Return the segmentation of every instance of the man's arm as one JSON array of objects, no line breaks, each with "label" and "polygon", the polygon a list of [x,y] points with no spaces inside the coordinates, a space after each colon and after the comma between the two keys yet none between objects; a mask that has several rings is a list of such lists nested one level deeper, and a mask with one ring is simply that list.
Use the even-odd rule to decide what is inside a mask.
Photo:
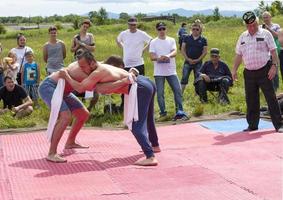
[{"label": "man's arm", "polygon": [[43,59],[45,63],[47,63],[48,55],[47,49],[47,45],[46,43],[43,47]]},{"label": "man's arm", "polygon": [[192,63],[192,59],[188,58],[188,57],[186,53],[186,44],[187,43],[183,42],[181,48],[181,52],[186,61],[187,61],[191,64]]},{"label": "man's arm", "polygon": [[71,85],[73,89],[80,93],[84,92],[87,90],[92,91],[96,85],[99,81],[100,79],[96,71],[92,72],[88,77],[81,82],[79,82],[71,78],[71,77],[68,73],[66,69],[63,69],[59,71],[59,74],[62,79],[63,78]]},{"label": "man's arm", "polygon": [[120,80],[114,81],[116,82],[99,83],[96,85],[95,90],[97,92],[101,94],[108,94],[115,93],[119,93],[120,89],[128,85],[129,85],[129,81],[128,77],[126,77]]},{"label": "man's arm", "polygon": [[270,51],[272,58],[272,65],[268,73],[268,76],[269,80],[272,80],[276,74],[278,66],[278,63],[280,63],[279,60],[276,50],[277,49],[274,49]]},{"label": "man's arm", "polygon": [[29,96],[28,96],[24,99],[23,100],[24,103],[20,105],[13,108],[13,111],[17,113],[18,112],[21,110],[25,109],[29,106],[32,106],[33,104],[33,102]]},{"label": "man's arm", "polygon": [[238,54],[237,53],[234,59],[234,63],[232,71],[232,78],[234,81],[238,79],[237,75],[237,71],[242,61],[242,56]]}]

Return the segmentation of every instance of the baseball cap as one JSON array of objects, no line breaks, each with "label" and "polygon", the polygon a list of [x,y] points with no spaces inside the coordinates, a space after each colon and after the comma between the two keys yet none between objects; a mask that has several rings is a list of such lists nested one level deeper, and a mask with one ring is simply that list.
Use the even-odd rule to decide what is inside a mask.
[{"label": "baseball cap", "polygon": [[156,25],[156,29],[162,28],[166,28],[166,24],[163,22],[158,22]]},{"label": "baseball cap", "polygon": [[219,49],[217,48],[211,48],[210,53],[210,55],[217,55],[217,57],[220,53]]},{"label": "baseball cap", "polygon": [[128,20],[128,24],[133,25],[137,24],[137,18],[135,17],[130,17]]},{"label": "baseball cap", "polygon": [[244,13],[243,17],[242,17],[245,23],[247,24],[251,24],[256,20],[256,16],[254,12],[250,11],[249,11],[245,13]]}]

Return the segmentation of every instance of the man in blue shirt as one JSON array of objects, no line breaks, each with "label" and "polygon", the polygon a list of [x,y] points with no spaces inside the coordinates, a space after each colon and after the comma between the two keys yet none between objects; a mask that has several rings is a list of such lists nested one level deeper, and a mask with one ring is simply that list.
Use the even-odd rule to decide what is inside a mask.
[{"label": "man in blue shirt", "polygon": [[230,70],[226,64],[220,60],[219,49],[215,48],[212,48],[210,52],[211,58],[212,59],[206,62],[205,62],[201,69],[199,73],[198,79],[195,82],[196,91],[197,93],[200,97],[201,102],[206,103],[207,101],[207,90],[212,91],[218,91],[219,93],[219,102],[223,104],[231,103],[230,102],[227,93],[229,89],[230,86],[232,86],[233,82]]},{"label": "man in blue shirt", "polygon": [[179,48],[181,51],[182,42],[184,38],[188,33],[187,34],[186,26],[187,24],[183,22],[181,25],[180,29],[178,31],[178,40]]},{"label": "man in blue shirt", "polygon": [[185,88],[188,83],[188,81],[190,74],[192,70],[194,71],[194,75],[195,81],[197,77],[200,69],[201,68],[202,60],[205,56],[207,53],[207,39],[201,35],[202,29],[202,25],[198,22],[194,22],[191,28],[192,34],[187,36],[183,39],[181,51],[183,56],[184,56],[185,60],[182,73],[181,85],[182,87],[182,92],[184,92]]}]

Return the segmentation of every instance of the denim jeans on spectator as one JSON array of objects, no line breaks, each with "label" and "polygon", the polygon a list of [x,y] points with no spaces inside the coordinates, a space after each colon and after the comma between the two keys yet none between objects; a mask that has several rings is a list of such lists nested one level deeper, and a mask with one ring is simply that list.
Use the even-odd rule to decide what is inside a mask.
[{"label": "denim jeans on spectator", "polygon": [[2,87],[4,85],[3,80],[3,73],[0,73],[0,87]]},{"label": "denim jeans on spectator", "polygon": [[200,61],[199,63],[191,65],[192,64],[184,63],[183,67],[182,74],[181,84],[183,85],[187,85],[188,83],[190,74],[193,69],[194,73],[194,79],[195,81],[198,76],[198,74],[201,68],[202,64]]},{"label": "denim jeans on spectator", "polygon": [[182,99],[182,95],[180,83],[178,78],[177,75],[172,75],[170,76],[154,76],[157,89],[157,97],[158,103],[160,110],[160,115],[166,115],[166,109],[164,95],[164,89],[165,79],[166,79],[174,94],[175,105],[176,107],[176,113],[178,110],[183,111]]}]

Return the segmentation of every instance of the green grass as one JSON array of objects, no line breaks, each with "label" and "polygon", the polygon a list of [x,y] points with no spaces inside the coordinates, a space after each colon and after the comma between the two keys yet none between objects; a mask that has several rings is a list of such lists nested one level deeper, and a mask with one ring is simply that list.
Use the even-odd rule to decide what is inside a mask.
[{"label": "green grass", "polygon": [[[223,106],[218,104],[215,97],[209,93],[209,104],[201,105],[199,99],[195,94],[193,83],[193,74],[191,74],[189,82],[183,97],[183,102],[185,111],[193,115],[213,115],[230,111],[240,111],[245,112],[246,108],[244,90],[242,71],[244,70],[242,65],[238,72],[239,81],[235,83],[229,92],[229,96],[231,101],[230,105]],[[221,53],[221,58],[232,68],[236,42],[239,36],[245,29],[241,21],[233,19],[231,20],[225,20],[217,22],[210,22],[205,25],[203,35],[208,39],[208,48],[216,47],[220,49]],[[122,55],[122,51],[116,45],[115,40],[120,31],[127,29],[127,25],[123,24],[114,24],[116,25],[93,26],[90,31],[95,35],[96,49],[95,56],[97,60],[103,60],[113,54]],[[23,127],[46,126],[49,115],[49,109],[41,102],[41,110],[36,110],[33,114],[25,119],[19,120],[14,119],[9,113],[0,117],[0,129]],[[42,47],[48,39],[48,34],[46,29],[35,30],[23,31],[27,36],[27,45],[33,48],[35,52],[36,61],[40,64],[41,68],[42,77],[45,77],[45,66],[42,55]],[[92,112],[92,116],[86,126],[121,126],[123,116],[114,114],[112,115],[102,113],[105,103],[105,97],[102,96],[96,107]],[[65,60],[65,66],[73,61],[73,55],[70,51],[71,41],[74,35],[78,32],[71,29],[63,29],[59,31],[58,38],[65,42],[67,49],[67,57]],[[17,45],[15,37],[17,33],[10,30],[4,35],[0,35],[0,40],[4,49],[2,56],[6,56],[9,50]],[[174,104],[173,93],[166,82],[165,93],[167,110],[170,115],[174,116]],[[153,37],[156,37],[155,22],[147,22],[140,24],[140,28]],[[144,55],[146,75],[153,79],[153,63],[150,61],[148,53]],[[174,25],[170,22],[166,22],[168,26],[168,36],[175,37],[177,42],[176,34],[180,25]],[[176,60],[178,77],[181,78],[183,58],[179,51]],[[272,20],[283,28],[283,16],[278,16]],[[120,95],[112,95],[113,103],[120,104]],[[155,113],[158,117],[159,109],[156,100],[155,103]],[[210,59],[207,55],[204,61]],[[261,103],[264,104],[263,97]],[[282,89],[282,81],[280,87]]]}]

